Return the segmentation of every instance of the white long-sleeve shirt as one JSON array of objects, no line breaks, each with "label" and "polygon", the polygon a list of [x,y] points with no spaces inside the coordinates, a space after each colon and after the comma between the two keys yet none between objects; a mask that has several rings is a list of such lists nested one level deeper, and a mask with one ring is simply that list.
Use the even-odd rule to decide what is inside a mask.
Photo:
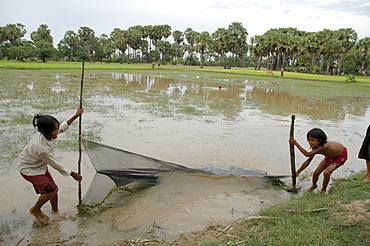
[{"label": "white long-sleeve shirt", "polygon": [[[18,160],[18,168],[21,173],[28,176],[41,175],[45,174],[48,165],[49,165],[61,173],[62,175],[67,176],[71,174],[71,170],[65,166],[59,163],[53,152],[54,152],[54,143],[52,140],[48,140],[42,133],[38,132],[33,137],[30,141],[25,147],[22,151]],[[63,122],[59,128],[59,133],[62,133],[67,130],[69,126],[67,122]]]}]

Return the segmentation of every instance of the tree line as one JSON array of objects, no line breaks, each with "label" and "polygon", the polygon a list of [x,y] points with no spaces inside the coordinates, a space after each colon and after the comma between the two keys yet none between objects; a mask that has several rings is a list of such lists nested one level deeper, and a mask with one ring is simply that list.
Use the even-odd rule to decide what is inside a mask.
[{"label": "tree line", "polygon": [[[301,31],[296,28],[277,28],[271,29],[261,35],[256,35],[247,41],[248,33],[246,28],[239,22],[233,22],[226,28],[219,28],[213,33],[206,31],[198,32],[189,27],[184,31],[174,30],[168,25],[149,25],[145,26],[137,25],[124,30],[116,27],[109,35],[103,34],[97,37],[94,30],[88,27],[81,27],[77,32],[70,30],[66,31],[62,40],[54,48],[50,28],[45,24],[41,24],[38,29],[30,34],[31,41],[23,38],[27,32],[25,26],[19,23],[0,26],[0,59],[40,59],[45,62],[49,60],[104,62],[137,63],[146,63],[160,60],[162,64],[179,64],[203,66],[222,66],[226,69],[236,66],[241,67],[253,67],[257,70],[263,67],[272,70],[279,70],[283,68],[287,71],[313,73],[330,75],[337,74],[369,75],[368,71],[370,52],[370,38],[368,37],[358,40],[358,34],[351,28],[344,28],[337,30],[326,29],[316,32]],[[166,40],[171,37],[173,42]]]}]

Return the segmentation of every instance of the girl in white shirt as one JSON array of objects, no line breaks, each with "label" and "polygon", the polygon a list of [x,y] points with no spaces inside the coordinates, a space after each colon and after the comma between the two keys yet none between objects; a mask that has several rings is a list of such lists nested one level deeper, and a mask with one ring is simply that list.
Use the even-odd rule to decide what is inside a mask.
[{"label": "girl in white shirt", "polygon": [[81,175],[69,169],[65,166],[59,163],[53,152],[54,148],[54,144],[53,140],[57,139],[59,133],[66,131],[69,127],[69,125],[83,113],[83,108],[77,110],[75,114],[68,120],[60,125],[57,119],[49,115],[36,115],[33,120],[33,126],[38,129],[38,133],[36,133],[20,154],[18,162],[18,168],[22,176],[28,181],[32,183],[35,190],[40,196],[35,204],[29,211],[31,215],[32,215],[42,222],[50,221],[50,218],[41,211],[41,207],[47,202],[50,201],[53,213],[58,211],[58,187],[54,181],[48,169],[48,164],[65,176],[71,175],[76,181],[80,182],[83,179]]}]

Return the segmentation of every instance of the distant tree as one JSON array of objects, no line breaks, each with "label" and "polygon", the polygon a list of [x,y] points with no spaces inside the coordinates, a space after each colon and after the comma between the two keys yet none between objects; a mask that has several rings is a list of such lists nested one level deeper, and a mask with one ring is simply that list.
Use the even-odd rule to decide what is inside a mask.
[{"label": "distant tree", "polygon": [[172,32],[170,31],[172,30],[171,26],[167,25],[162,25],[158,26],[160,32],[161,40],[163,37],[165,42],[167,38],[171,36]]},{"label": "distant tree", "polygon": [[196,37],[197,48],[200,54],[200,68],[203,68],[205,60],[204,53],[207,51],[211,41],[211,36],[209,32],[205,31],[201,33]]},{"label": "distant tree", "polygon": [[230,51],[233,55],[234,56],[238,56],[240,61],[243,61],[246,54],[247,54],[248,50],[247,38],[248,34],[247,29],[243,27],[243,25],[239,22],[232,22],[228,27],[230,37],[229,46]]},{"label": "distant tree", "polygon": [[181,56],[180,55],[180,46],[184,40],[184,33],[178,30],[175,30],[172,34],[174,40],[176,44],[176,58],[183,57]]},{"label": "distant tree", "polygon": [[32,41],[34,42],[36,48],[35,50],[37,57],[39,57],[44,63],[49,58],[50,58],[54,55],[56,51],[54,47],[53,46],[53,38],[50,33],[52,33],[46,24],[41,24],[37,31],[32,32],[30,36]]},{"label": "distant tree", "polygon": [[69,61],[70,60],[71,61],[73,56],[76,56],[77,50],[79,46],[79,39],[77,35],[74,31],[70,30],[66,32],[63,39],[59,42],[58,47],[59,52],[61,53],[63,57],[67,56]]},{"label": "distant tree", "polygon": [[32,41],[36,43],[36,42],[40,42],[53,43],[53,37],[51,36],[51,32],[49,28],[46,24],[41,24],[37,30],[37,31],[32,32],[30,36]]},{"label": "distant tree", "polygon": [[159,40],[163,39],[162,38],[162,31],[160,27],[161,26],[151,26],[151,29],[149,31],[149,37],[151,40],[152,45],[154,45],[156,49],[156,44]]},{"label": "distant tree", "polygon": [[225,61],[225,56],[230,50],[230,45],[229,47],[230,39],[230,32],[228,29],[224,28],[219,28],[210,36],[212,37],[211,46],[214,51],[220,56],[222,66],[226,69],[227,67]]},{"label": "distant tree", "polygon": [[95,37],[95,31],[88,27],[80,27],[79,31],[78,29],[78,34],[79,44],[82,49],[82,51],[84,55],[85,56],[80,58],[84,59],[87,58],[91,63],[93,60],[93,55],[96,50],[97,50],[99,42],[99,38]]},{"label": "distant tree", "polygon": [[199,34],[199,33],[195,31],[191,28],[187,28],[184,33],[185,38],[187,41],[189,45],[189,49],[188,50],[189,54],[192,54],[195,50],[195,45],[197,38]]},{"label": "distant tree", "polygon": [[7,42],[7,39],[5,31],[5,27],[1,27],[0,25],[0,60],[4,59],[3,58],[3,51],[2,53],[3,44],[6,40]]},{"label": "distant tree", "polygon": [[127,30],[126,34],[127,38],[127,45],[133,49],[133,56],[134,62],[138,62],[137,59],[136,51],[139,49],[140,49],[142,41],[141,26],[134,26],[136,27],[131,27]]},{"label": "distant tree", "polygon": [[251,41],[250,50],[251,54],[253,57],[255,65],[254,69],[256,70],[260,70],[261,66],[261,62],[263,57],[267,56],[268,51],[265,43],[265,36],[263,35],[256,35],[249,40]]},{"label": "distant tree", "polygon": [[[308,71],[310,73],[314,72],[313,71],[314,66],[315,68],[316,59],[320,57],[321,53],[320,52],[320,43],[321,41],[319,37],[316,32],[311,32],[313,33],[308,33],[303,37],[302,38],[300,43],[298,49],[299,50],[301,55],[309,54],[311,57],[311,62]],[[293,71],[293,69],[295,60],[295,58],[298,57],[298,52],[297,55],[293,55],[294,61],[293,59],[291,67]]]},{"label": "distant tree", "polygon": [[368,67],[370,64],[369,65],[370,53],[370,37],[367,37],[360,40],[359,41],[354,47],[356,56],[360,59],[361,63],[361,68],[360,66],[359,70],[364,70],[369,69]]},{"label": "distant tree", "polygon": [[[341,74],[340,73],[340,69],[344,66],[345,60],[345,54],[349,52],[354,46],[356,43],[358,37],[357,34],[354,29],[350,28],[342,28],[344,29],[339,29],[337,35],[338,33],[338,39],[342,48],[340,52],[339,51],[338,56],[342,58],[340,61],[339,66],[337,73]],[[352,61],[351,65],[355,64]]]},{"label": "distant tree", "polygon": [[121,53],[121,63],[123,62],[124,58],[125,51],[127,50],[127,45],[128,41],[126,33],[127,31],[122,30],[118,28],[115,28],[114,31],[111,32],[110,37],[112,41],[115,46]]},{"label": "distant tree", "polygon": [[351,50],[345,54],[343,66],[342,72],[343,72],[346,74],[355,75],[358,71],[360,69],[358,69],[361,65],[361,61],[355,54],[355,49],[353,49]]},{"label": "distant tree", "polygon": [[9,43],[14,44],[17,42],[21,40],[21,39],[27,32],[24,25],[20,23],[15,23],[17,24],[7,24],[3,29],[3,33],[2,35],[4,40],[11,42]]},{"label": "distant tree", "polygon": [[10,46],[7,50],[7,54],[11,60],[11,58],[13,58],[21,61],[25,58],[29,58],[35,55],[35,48],[32,41],[22,41],[16,45],[10,45]]},{"label": "distant tree", "polygon": [[36,42],[35,45],[36,46],[35,50],[37,57],[39,57],[45,63],[48,58],[52,58],[55,53],[56,53],[56,49],[53,47],[52,43],[46,42]]},{"label": "distant tree", "polygon": [[104,55],[104,57],[106,57],[108,62],[110,62],[112,57],[112,53],[113,55],[115,51],[115,46],[112,39],[107,36],[108,35],[102,34],[100,37],[99,41],[101,45]]},{"label": "distant tree", "polygon": [[171,46],[171,44],[167,41],[158,41],[157,44],[158,51],[162,54],[162,59],[163,61],[167,61],[168,60],[168,56]]}]

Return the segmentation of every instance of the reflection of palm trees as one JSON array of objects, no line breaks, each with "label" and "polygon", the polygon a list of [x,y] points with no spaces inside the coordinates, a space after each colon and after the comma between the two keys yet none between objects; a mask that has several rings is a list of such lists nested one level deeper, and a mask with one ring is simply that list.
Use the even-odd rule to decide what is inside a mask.
[{"label": "reflection of palm trees", "polygon": [[250,90],[246,92],[247,96],[245,96],[255,102],[258,102],[258,108],[269,113],[286,114],[290,114],[293,112],[297,114],[306,115],[314,119],[320,119],[343,120],[345,119],[346,114],[350,113],[354,115],[363,115],[366,110],[367,109],[360,106],[351,108],[347,105],[355,105],[354,102],[358,99],[348,99],[353,102],[349,102],[341,98],[337,100],[335,99],[330,99],[325,101],[317,100],[311,100],[298,96],[290,94],[292,93],[287,92],[262,88],[254,88],[252,91]]},{"label": "reflection of palm trees", "polygon": [[[116,87],[115,90],[109,90],[112,95],[132,100],[136,102],[149,103],[155,103],[156,111],[168,112],[169,115],[174,115],[179,108],[189,105],[198,109],[197,112],[202,112],[206,115],[212,114],[223,115],[229,118],[237,117],[242,112],[251,108],[255,108],[269,114],[285,114],[289,115],[293,112],[296,114],[306,115],[313,119],[320,119],[343,120],[348,112],[354,115],[363,115],[367,108],[367,104],[360,104],[356,98],[342,99],[327,99],[326,101],[314,100],[310,100],[303,97],[286,92],[277,90],[262,88],[258,88],[250,85],[254,81],[248,81],[248,85],[243,84],[227,83],[218,84],[201,81],[195,81],[190,78],[178,79],[165,78],[135,74],[124,74],[123,78],[118,76],[114,81],[106,84],[113,87],[116,84],[121,84],[124,79],[124,92]],[[218,90],[220,85],[223,90]],[[354,105],[350,109],[348,105]]]}]

